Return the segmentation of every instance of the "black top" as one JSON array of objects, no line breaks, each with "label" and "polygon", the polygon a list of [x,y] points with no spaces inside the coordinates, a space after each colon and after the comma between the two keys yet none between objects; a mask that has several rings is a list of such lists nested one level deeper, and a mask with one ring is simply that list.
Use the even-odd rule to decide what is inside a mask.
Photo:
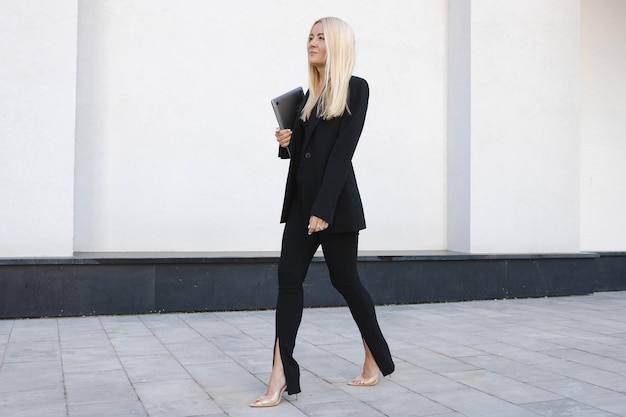
[{"label": "black top", "polygon": [[[310,116],[307,120],[303,121],[298,118],[298,122],[302,124],[305,136],[312,135],[312,130],[318,121],[317,110],[317,104],[313,109]],[[296,175],[298,185],[302,185],[304,178],[304,170],[302,169],[303,165],[303,159],[306,159],[306,153],[304,147],[299,154],[299,161],[298,165],[297,176]]]}]

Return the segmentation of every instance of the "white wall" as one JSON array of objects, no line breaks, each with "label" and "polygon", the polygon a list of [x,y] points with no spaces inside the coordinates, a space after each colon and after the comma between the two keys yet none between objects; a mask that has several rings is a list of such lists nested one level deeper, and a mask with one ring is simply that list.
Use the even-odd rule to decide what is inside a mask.
[{"label": "white wall", "polygon": [[626,0],[582,0],[582,94],[581,199],[581,249],[589,251],[624,251],[626,247],[626,187],[624,183],[626,174]]},{"label": "white wall", "polygon": [[73,251],[73,210],[76,44],[77,6],[75,0],[59,0],[52,2],[41,0],[2,0],[0,8],[0,258],[71,256]]},{"label": "white wall", "polygon": [[471,251],[480,253],[579,252],[579,227],[580,205],[579,195],[580,93],[580,6],[576,0],[528,0],[522,1],[472,0],[471,8]]},{"label": "white wall", "polygon": [[287,163],[278,159],[273,133],[276,124],[268,99],[299,85],[306,87],[306,37],[314,19],[332,14],[347,20],[356,32],[359,51],[356,73],[370,81],[371,94],[368,120],[354,161],[365,205],[368,228],[361,237],[361,249],[444,249],[446,244],[445,177],[445,75],[446,1],[319,1],[242,1],[224,2],[153,0],[80,1],[79,21],[75,241],[75,251],[239,251],[278,250],[282,229],[279,220]]},{"label": "white wall", "polygon": [[626,250],[626,193],[621,181],[626,175],[626,32],[626,3],[621,0],[449,0],[333,1],[241,0],[226,2],[151,0],[5,0],[0,3],[0,211],[0,258],[65,256],[84,251],[278,251],[282,228],[278,223],[287,163],[277,158],[270,98],[306,81],[305,39],[313,19],[327,15],[341,16],[355,28],[359,50],[356,74],[368,79],[371,89],[370,112],[355,161],[369,228],[361,234],[361,250],[424,250],[443,249],[497,253],[620,251]]}]

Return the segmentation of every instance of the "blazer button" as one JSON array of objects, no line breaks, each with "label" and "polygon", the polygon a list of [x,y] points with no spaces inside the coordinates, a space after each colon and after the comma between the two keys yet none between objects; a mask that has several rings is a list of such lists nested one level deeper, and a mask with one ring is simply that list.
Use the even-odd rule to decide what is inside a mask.
[{"label": "blazer button", "polygon": [[311,153],[307,152],[308,153],[304,153],[306,154],[304,155],[306,159],[310,159],[311,157]]}]

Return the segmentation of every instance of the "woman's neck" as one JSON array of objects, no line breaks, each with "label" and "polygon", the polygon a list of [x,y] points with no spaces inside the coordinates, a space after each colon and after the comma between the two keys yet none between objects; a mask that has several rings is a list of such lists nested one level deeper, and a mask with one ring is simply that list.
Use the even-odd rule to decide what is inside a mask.
[{"label": "woman's neck", "polygon": [[320,92],[323,90],[326,84],[326,78],[325,67],[317,67],[318,75],[319,73],[319,78],[317,86],[317,91]]}]

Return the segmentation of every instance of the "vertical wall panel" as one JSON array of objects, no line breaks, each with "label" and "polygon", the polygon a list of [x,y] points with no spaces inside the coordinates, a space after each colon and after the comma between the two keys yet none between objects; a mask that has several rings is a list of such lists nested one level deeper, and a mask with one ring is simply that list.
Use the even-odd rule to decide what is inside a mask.
[{"label": "vertical wall panel", "polygon": [[368,229],[361,234],[361,249],[445,249],[446,205],[445,47],[446,1],[323,1],[319,2],[238,0],[227,2],[152,0],[80,1],[78,77],[75,243],[76,251],[278,251],[283,227],[278,224],[288,162],[279,160],[273,134],[276,122],[268,100],[298,85],[307,86],[306,41],[311,24],[319,17],[333,15],[345,19],[356,32],[358,52],[356,74],[369,80],[371,94],[367,122],[354,161],[365,206]]},{"label": "vertical wall panel", "polygon": [[454,251],[471,252],[471,213],[470,209],[471,195],[471,46],[471,2],[463,0],[450,0],[448,10],[448,63],[447,74],[448,78],[447,109],[448,142],[447,147],[447,221],[447,249]]},{"label": "vertical wall panel", "polygon": [[626,176],[626,3],[622,0],[582,0],[582,137],[581,156],[582,162],[581,185],[581,207],[582,211],[581,232],[581,248],[588,251],[626,251],[626,187],[624,183]]},{"label": "vertical wall panel", "polygon": [[74,134],[75,125],[77,14],[77,2],[73,0],[60,0],[52,2],[41,0],[2,0],[0,7],[0,257],[29,257],[72,256],[73,246]]},{"label": "vertical wall panel", "polygon": [[580,201],[579,194],[580,159],[579,155],[580,137],[580,8],[578,0],[531,0],[523,1],[473,0],[471,13],[472,37],[471,89],[472,93],[471,148],[471,218],[472,252],[526,253],[541,252],[579,252]]}]

